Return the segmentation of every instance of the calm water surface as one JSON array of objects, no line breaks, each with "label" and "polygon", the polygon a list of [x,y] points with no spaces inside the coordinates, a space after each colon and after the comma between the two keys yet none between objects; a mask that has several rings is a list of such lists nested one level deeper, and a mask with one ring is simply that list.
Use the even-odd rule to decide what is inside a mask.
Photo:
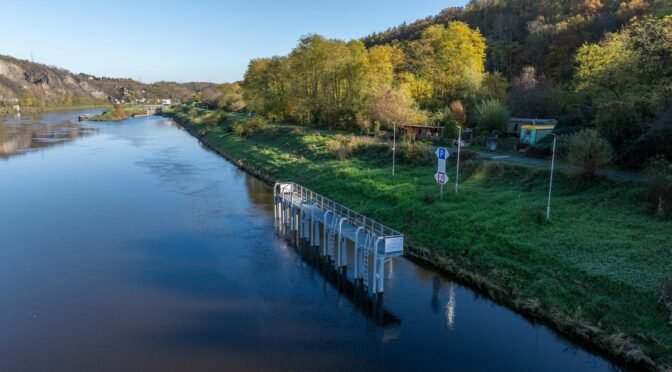
[{"label": "calm water surface", "polygon": [[31,118],[0,118],[0,371],[48,371],[244,370],[521,370],[525,371],[610,370],[614,366],[518,315],[433,272],[404,259],[395,260],[386,279],[385,305],[402,320],[400,326],[382,328],[377,326],[274,234],[271,190],[206,149],[169,119],[155,117],[132,119],[119,123],[75,123],[76,113],[60,113]]}]

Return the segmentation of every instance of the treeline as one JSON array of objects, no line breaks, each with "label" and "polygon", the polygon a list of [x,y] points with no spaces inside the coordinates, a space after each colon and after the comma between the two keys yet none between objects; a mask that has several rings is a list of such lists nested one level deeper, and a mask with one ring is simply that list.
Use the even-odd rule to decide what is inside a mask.
[{"label": "treeline", "polygon": [[437,25],[426,28],[417,40],[395,45],[379,45],[369,48],[360,40],[346,41],[327,39],[318,35],[305,36],[288,56],[252,60],[245,75],[243,94],[249,110],[265,114],[276,119],[323,127],[369,130],[371,126],[389,126],[395,122],[401,124],[423,124],[434,120],[444,122],[447,118],[446,112],[452,102],[461,101],[475,102],[496,96],[503,99],[506,89],[505,80],[501,75],[484,73],[486,43],[481,34],[462,22],[450,22],[446,26]]},{"label": "treeline", "polygon": [[617,33],[609,34],[600,43],[582,45],[576,57],[577,68],[574,80],[577,94],[585,94],[589,103],[594,110],[594,116],[590,124],[606,137],[614,148],[621,164],[635,167],[643,164],[649,159],[657,155],[663,155],[672,161],[672,56],[672,15],[661,18],[647,18],[634,21]]},{"label": "treeline", "polygon": [[598,42],[607,32],[615,32],[625,25],[634,17],[654,16],[659,17],[672,13],[672,3],[668,0],[553,0],[546,1],[529,0],[472,0],[463,8],[452,7],[444,9],[437,15],[391,28],[383,32],[370,34],[362,39],[368,47],[417,39],[425,28],[437,24],[444,25],[449,21],[460,20],[479,30],[485,37],[488,45],[486,66],[487,71],[498,71],[511,80],[526,66],[531,66],[557,83],[569,81],[573,74],[573,58],[577,50],[586,42]]},{"label": "treeline", "polygon": [[[550,0],[541,2],[528,0],[473,0],[464,8],[448,8],[439,15],[353,41],[331,40],[318,35],[304,36],[289,55],[251,60],[242,85],[242,93],[248,109],[273,119],[323,127],[368,131],[395,123],[443,125],[452,130],[457,125],[480,127],[485,132],[503,132],[508,116],[558,119],[557,134],[570,134],[586,129],[596,129],[601,141],[606,139],[614,154],[610,159],[623,166],[643,168],[652,157],[660,155],[672,160],[672,114],[669,110],[672,87],[672,29],[671,23],[672,2],[665,0]],[[542,142],[533,152],[543,155],[549,151],[549,144]]]}]

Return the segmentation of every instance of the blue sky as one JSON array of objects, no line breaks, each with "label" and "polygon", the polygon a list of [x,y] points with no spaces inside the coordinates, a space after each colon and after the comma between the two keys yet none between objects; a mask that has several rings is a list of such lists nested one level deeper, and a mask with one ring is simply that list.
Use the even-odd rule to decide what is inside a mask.
[{"label": "blue sky", "polygon": [[382,31],[389,27],[435,14],[445,7],[465,5],[466,0],[358,0],[325,1],[285,0],[212,1],[208,0],[176,1],[171,0],[155,1],[76,1],[0,0],[1,17],[0,26],[0,53],[28,60],[32,54],[36,62],[62,67],[74,72],[85,72],[101,76],[141,78],[144,83],[161,80],[226,82],[240,80],[250,59],[288,53],[303,34],[316,33],[329,37],[345,39],[358,38],[375,31]]}]

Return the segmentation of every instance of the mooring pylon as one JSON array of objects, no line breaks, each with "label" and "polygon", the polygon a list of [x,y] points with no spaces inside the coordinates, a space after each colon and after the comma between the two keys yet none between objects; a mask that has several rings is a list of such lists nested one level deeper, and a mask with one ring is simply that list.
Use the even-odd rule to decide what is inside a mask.
[{"label": "mooring pylon", "polygon": [[321,246],[321,257],[334,265],[335,269],[345,271],[348,263],[347,247],[350,240],[354,245],[354,276],[355,284],[362,285],[370,293],[376,295],[384,292],[385,264],[395,257],[403,256],[404,235],[395,230],[328,199],[296,183],[276,183],[274,187],[274,219],[277,230],[287,235],[294,234],[318,252]]}]

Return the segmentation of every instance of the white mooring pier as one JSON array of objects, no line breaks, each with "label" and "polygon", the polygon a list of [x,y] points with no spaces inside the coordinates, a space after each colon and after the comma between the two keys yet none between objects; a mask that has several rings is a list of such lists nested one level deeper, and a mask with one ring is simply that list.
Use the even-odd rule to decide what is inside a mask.
[{"label": "white mooring pier", "polygon": [[363,288],[370,294],[376,296],[384,292],[385,264],[395,257],[403,256],[404,237],[401,233],[330,200],[300,185],[293,183],[276,183],[274,187],[274,209],[276,230],[287,235],[293,235],[319,253],[322,258],[333,265],[334,269],[340,273],[345,273],[348,262],[348,243],[354,247],[354,286]]}]

